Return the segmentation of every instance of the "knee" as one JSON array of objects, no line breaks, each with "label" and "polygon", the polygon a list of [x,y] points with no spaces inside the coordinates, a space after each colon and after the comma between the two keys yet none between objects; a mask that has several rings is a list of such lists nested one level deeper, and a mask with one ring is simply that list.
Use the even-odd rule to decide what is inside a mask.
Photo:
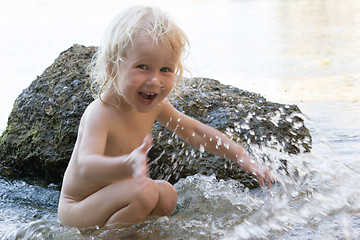
[{"label": "knee", "polygon": [[165,181],[157,181],[157,183],[159,187],[159,198],[158,203],[156,207],[156,210],[152,213],[157,215],[166,216],[171,215],[171,214],[176,206],[177,202],[177,193],[174,187],[169,183]]},{"label": "knee", "polygon": [[154,180],[148,179],[144,179],[141,183],[139,188],[137,192],[136,199],[140,208],[142,208],[144,212],[146,212],[150,213],[155,207],[158,201],[159,197],[159,188],[157,184]]}]

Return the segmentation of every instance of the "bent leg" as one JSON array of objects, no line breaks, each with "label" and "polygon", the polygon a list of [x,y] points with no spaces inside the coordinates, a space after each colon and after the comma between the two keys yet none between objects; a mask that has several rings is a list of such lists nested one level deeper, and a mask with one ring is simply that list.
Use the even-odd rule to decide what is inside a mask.
[{"label": "bent leg", "polygon": [[[111,225],[117,223],[133,224],[145,221],[155,207],[158,201],[159,195],[159,190],[158,186],[155,181],[149,179],[145,179],[140,183],[134,182],[140,186],[137,193],[133,199],[128,205],[117,211],[108,219],[105,225]],[[130,189],[130,191],[134,191],[134,189]]]},{"label": "bent leg", "polygon": [[67,200],[61,199],[62,203],[58,206],[62,208],[59,212],[59,220],[69,226],[81,228],[97,226],[110,225],[116,223],[134,224],[145,220],[150,214],[157,204],[159,196],[159,188],[157,183],[150,179],[144,179],[140,184],[132,178],[122,180],[109,185],[101,189],[79,202],[66,202]]},{"label": "bent leg", "polygon": [[176,206],[177,202],[177,193],[173,186],[169,183],[165,181],[161,180],[159,180],[155,182],[157,182],[159,189],[159,198],[157,204],[151,213],[151,215],[162,216],[170,216]]}]

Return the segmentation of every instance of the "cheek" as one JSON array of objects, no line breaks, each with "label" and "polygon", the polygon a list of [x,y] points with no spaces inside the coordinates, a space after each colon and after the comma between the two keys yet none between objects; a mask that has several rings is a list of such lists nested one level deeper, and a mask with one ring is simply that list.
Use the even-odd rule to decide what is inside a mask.
[{"label": "cheek", "polygon": [[122,78],[118,77],[116,80],[115,84],[114,82],[114,87],[117,91],[118,93],[123,94],[121,93],[125,92],[126,84],[124,84],[125,80]]},{"label": "cheek", "polygon": [[170,88],[170,91],[174,86],[175,80],[175,76],[170,76],[172,77],[169,77],[165,79],[165,84],[163,85],[167,88]]},{"label": "cheek", "polygon": [[127,93],[131,92],[131,90],[133,87],[132,83],[131,85],[127,78],[118,78],[116,82],[116,86],[115,86],[117,90],[120,95],[123,95]]},{"label": "cheek", "polygon": [[174,81],[168,80],[170,81],[166,81],[163,83],[164,87],[164,92],[167,94],[169,94],[173,88],[174,86]]},{"label": "cheek", "polygon": [[119,89],[124,90],[122,91],[134,89],[140,86],[143,82],[141,75],[132,73],[131,73],[126,74],[123,78],[119,78],[117,82],[118,84]]}]

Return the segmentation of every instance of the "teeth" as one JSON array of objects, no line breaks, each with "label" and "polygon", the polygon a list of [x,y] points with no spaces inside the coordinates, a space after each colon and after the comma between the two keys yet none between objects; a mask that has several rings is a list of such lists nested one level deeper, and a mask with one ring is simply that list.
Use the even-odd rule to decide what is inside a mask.
[{"label": "teeth", "polygon": [[139,95],[141,96],[143,100],[148,101],[149,101],[158,94],[154,93],[152,93],[144,92]]}]

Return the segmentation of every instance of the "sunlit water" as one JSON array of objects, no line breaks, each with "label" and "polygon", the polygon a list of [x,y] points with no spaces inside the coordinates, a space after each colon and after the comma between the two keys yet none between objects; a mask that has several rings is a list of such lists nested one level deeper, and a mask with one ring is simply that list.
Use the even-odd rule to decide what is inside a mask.
[{"label": "sunlit water", "polygon": [[[289,174],[273,171],[280,182],[272,189],[262,189],[248,190],[235,180],[225,181],[216,179],[212,176],[197,175],[183,179],[175,185],[179,196],[177,208],[170,218],[154,218],[128,229],[81,231],[63,226],[56,219],[57,204],[59,193],[58,186],[0,178],[0,239],[101,239],[105,238],[138,239],[360,239],[360,233],[360,144],[360,2],[356,0],[306,0],[301,1],[255,0],[251,1],[187,1],[180,3],[173,1],[155,1],[177,18],[179,23],[189,35],[192,51],[187,64],[194,76],[210,77],[241,88],[260,93],[272,101],[298,104],[304,115],[305,122],[313,137],[313,148],[311,152],[293,156],[287,156],[268,148],[253,148],[255,156],[267,155],[270,159],[269,166],[275,169],[280,159],[287,158]],[[0,130],[5,129],[7,116],[17,95],[50,64],[59,53],[75,43],[97,46],[103,28],[120,7],[128,5],[128,1],[54,1],[48,2],[37,0],[19,1],[2,1],[0,12],[2,35],[0,39],[1,99]]]}]

